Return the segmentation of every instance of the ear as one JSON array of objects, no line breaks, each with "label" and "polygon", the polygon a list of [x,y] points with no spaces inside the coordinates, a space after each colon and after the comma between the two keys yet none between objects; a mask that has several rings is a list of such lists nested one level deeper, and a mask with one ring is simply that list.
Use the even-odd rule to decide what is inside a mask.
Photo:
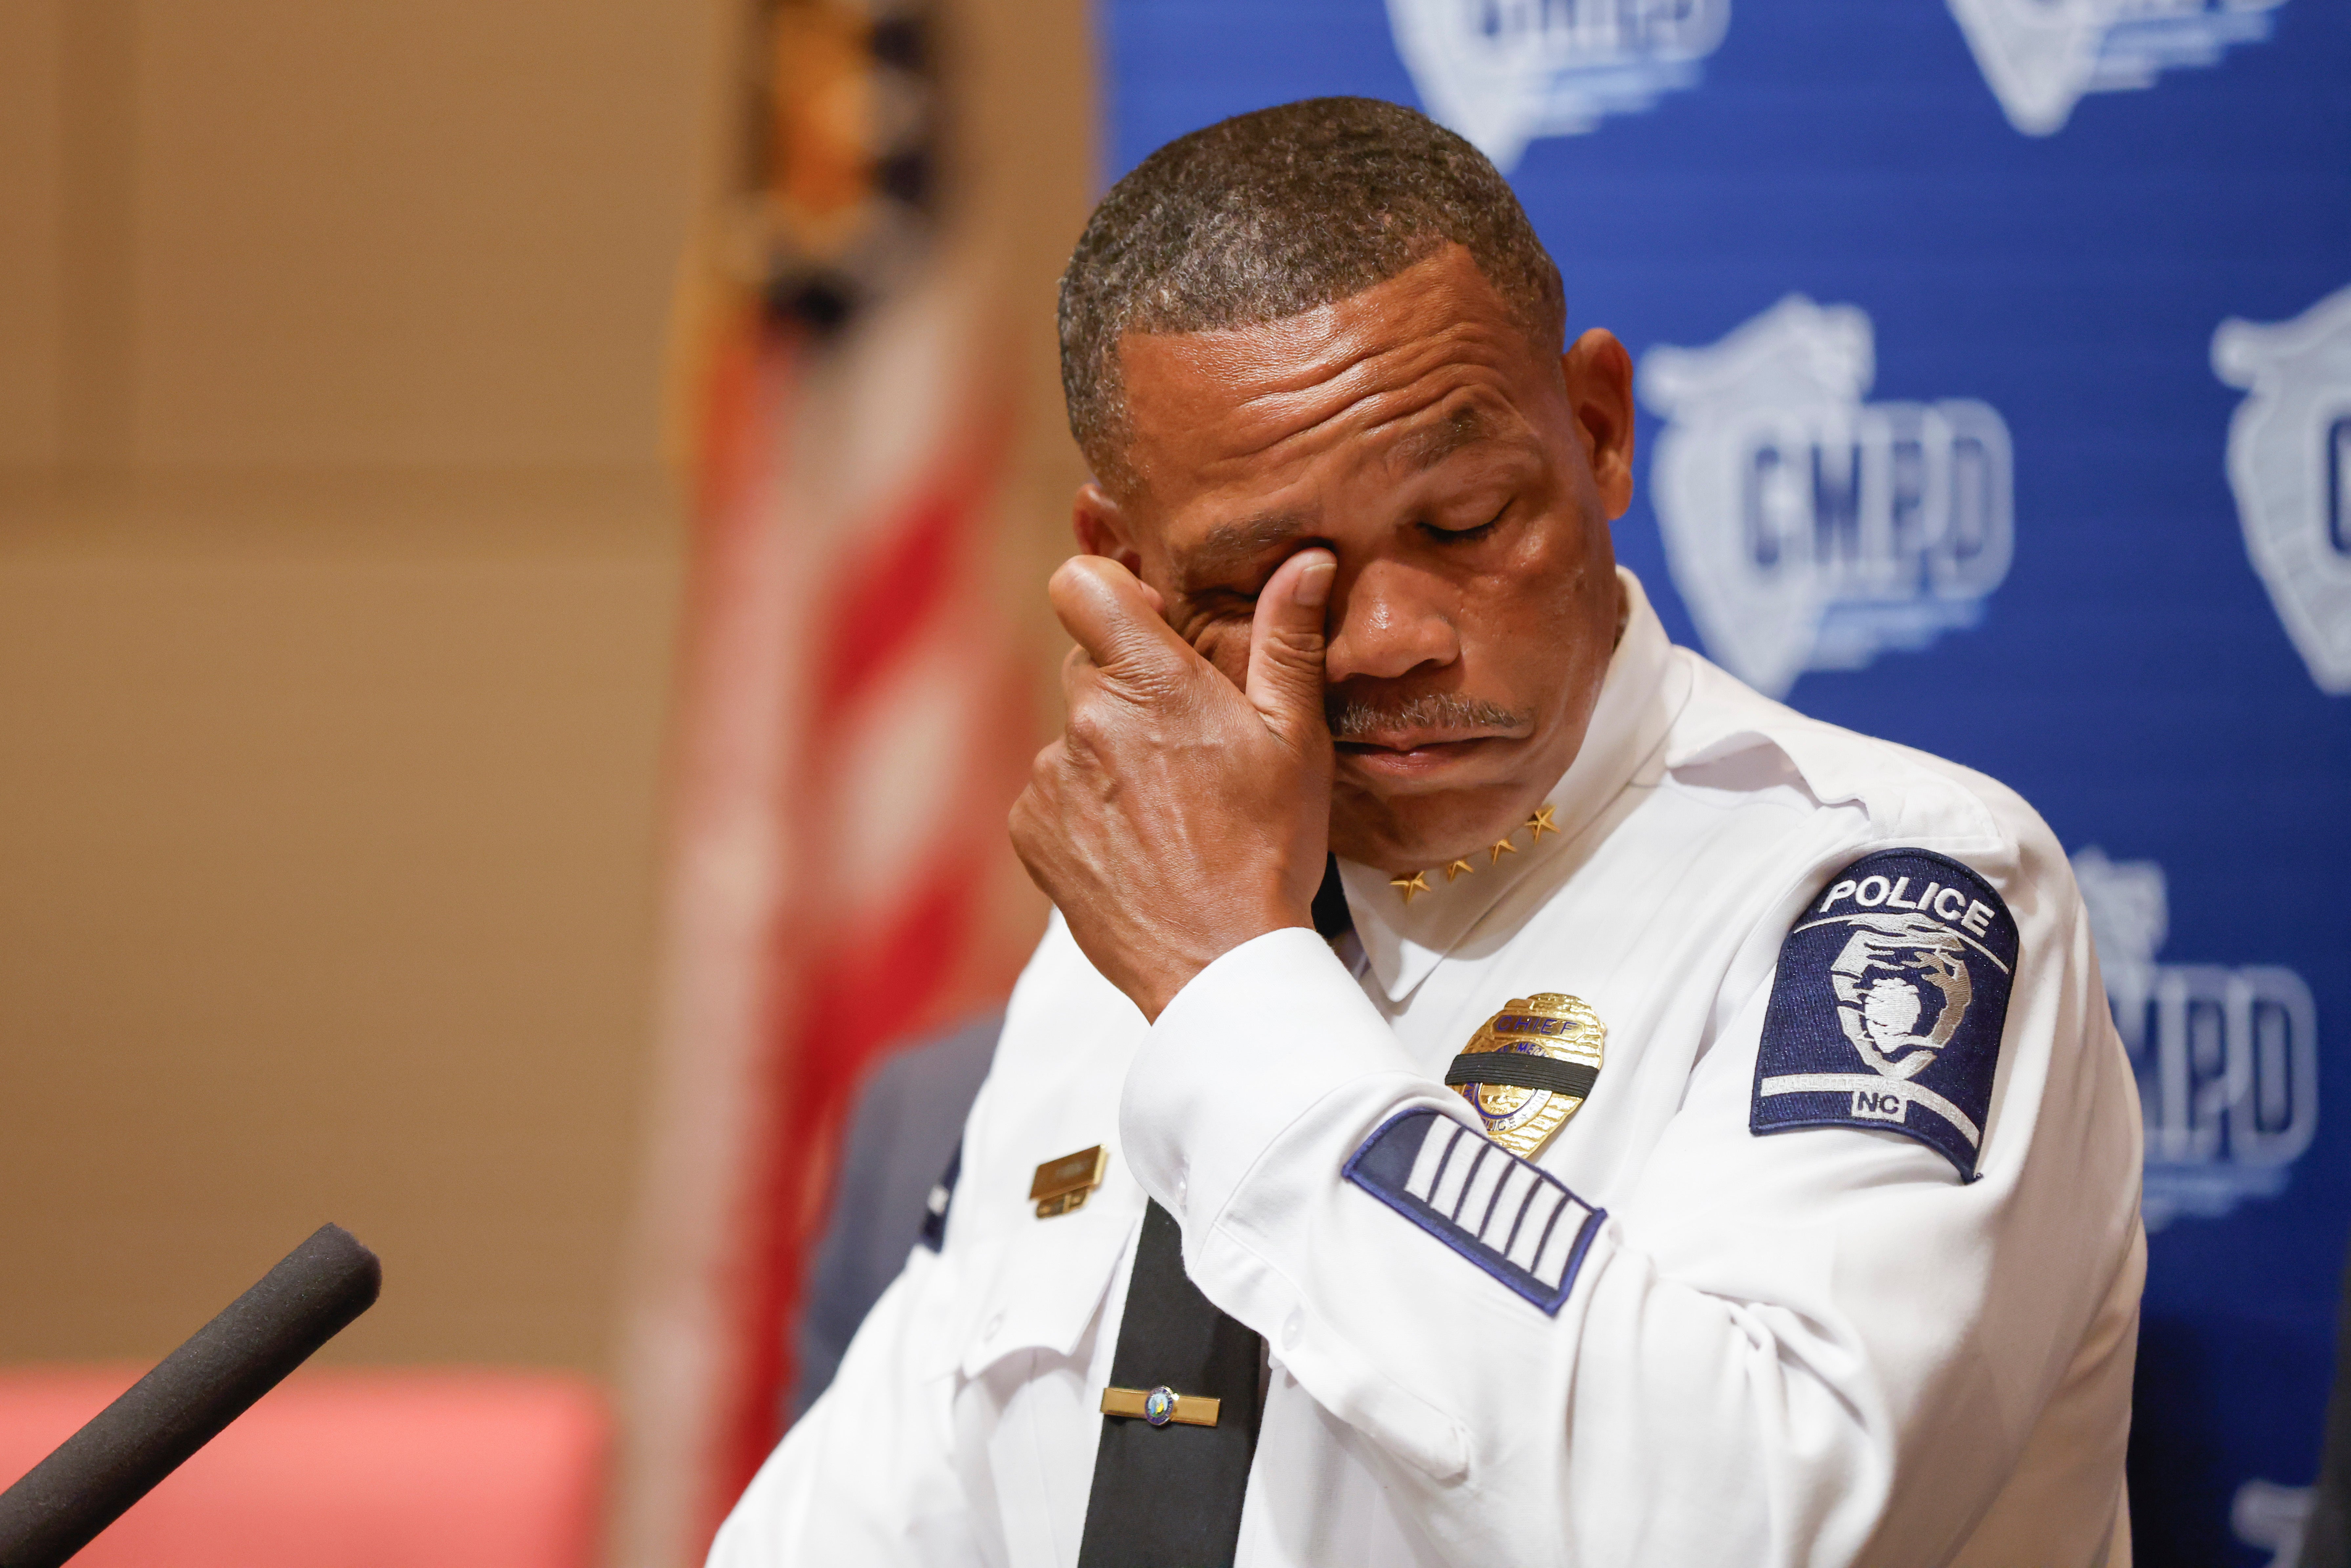
[{"label": "ear", "polygon": [[1073,500],[1072,521],[1076,542],[1081,553],[1113,559],[1139,579],[1142,574],[1142,556],[1136,546],[1131,525],[1120,502],[1092,480],[1080,486]]},{"label": "ear", "polygon": [[1566,388],[1592,476],[1608,518],[1614,520],[1628,509],[1632,497],[1635,437],[1632,361],[1621,342],[1604,329],[1591,329],[1580,336],[1562,357]]}]

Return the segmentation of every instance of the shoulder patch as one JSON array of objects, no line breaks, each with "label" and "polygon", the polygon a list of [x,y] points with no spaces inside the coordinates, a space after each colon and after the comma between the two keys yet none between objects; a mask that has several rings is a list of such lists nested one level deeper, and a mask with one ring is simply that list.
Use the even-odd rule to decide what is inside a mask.
[{"label": "shoulder patch", "polygon": [[1427,1109],[1402,1112],[1379,1127],[1348,1160],[1343,1175],[1547,1313],[1554,1315],[1567,1298],[1604,1211],[1585,1203],[1556,1178],[1447,1116]]},{"label": "shoulder patch", "polygon": [[1919,849],[1873,852],[1839,871],[1799,917],[1782,947],[1761,1035],[1750,1126],[1755,1135],[1822,1125],[1876,1128],[1905,1134],[1938,1150],[1968,1181],[1976,1175],[2019,946],[2016,925],[1997,893],[1977,873],[1947,857]]}]

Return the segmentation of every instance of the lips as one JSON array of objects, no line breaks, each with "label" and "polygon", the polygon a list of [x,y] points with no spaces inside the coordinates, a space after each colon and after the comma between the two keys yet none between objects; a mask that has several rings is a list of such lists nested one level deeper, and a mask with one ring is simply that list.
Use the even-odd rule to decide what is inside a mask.
[{"label": "lips", "polygon": [[1404,735],[1371,737],[1356,737],[1336,742],[1340,766],[1346,771],[1392,779],[1425,778],[1472,765],[1511,738],[1504,735],[1448,732],[1436,735]]},{"label": "lips", "polygon": [[1420,750],[1467,747],[1487,740],[1513,738],[1513,732],[1499,726],[1431,727],[1425,726],[1400,726],[1391,729],[1359,730],[1335,738],[1334,743],[1342,751],[1408,753]]}]

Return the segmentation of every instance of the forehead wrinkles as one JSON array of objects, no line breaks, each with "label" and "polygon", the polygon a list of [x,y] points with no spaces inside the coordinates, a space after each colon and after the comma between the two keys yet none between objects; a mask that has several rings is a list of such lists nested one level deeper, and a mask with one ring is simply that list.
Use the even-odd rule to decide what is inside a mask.
[{"label": "forehead wrinkles", "polygon": [[1232,413],[1232,448],[1218,455],[1221,463],[1248,462],[1263,456],[1277,460],[1322,447],[1348,435],[1368,434],[1394,426],[1468,388],[1483,388],[1489,396],[1501,392],[1506,379],[1497,353],[1503,338],[1476,323],[1455,323],[1439,331],[1411,338],[1299,371],[1248,392]]},{"label": "forehead wrinkles", "polygon": [[[1485,389],[1479,402],[1508,402],[1511,351],[1525,352],[1514,326],[1430,309],[1403,322],[1348,319],[1344,302],[1266,326],[1127,340],[1131,428],[1139,444],[1158,447],[1149,466],[1186,488],[1216,484],[1238,465],[1260,470],[1262,458],[1281,465],[1353,434],[1361,434],[1407,418],[1469,385]],[[1168,459],[1189,473],[1169,473]]]}]

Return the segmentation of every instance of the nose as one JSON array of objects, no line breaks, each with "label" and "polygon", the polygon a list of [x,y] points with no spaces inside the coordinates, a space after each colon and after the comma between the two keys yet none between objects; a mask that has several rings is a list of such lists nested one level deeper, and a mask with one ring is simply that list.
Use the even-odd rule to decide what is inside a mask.
[{"label": "nose", "polygon": [[1353,678],[1395,679],[1425,667],[1441,668],[1459,658],[1458,634],[1431,578],[1394,562],[1374,560],[1351,576],[1343,570],[1333,596],[1332,634],[1326,650],[1326,680],[1333,685]]}]

